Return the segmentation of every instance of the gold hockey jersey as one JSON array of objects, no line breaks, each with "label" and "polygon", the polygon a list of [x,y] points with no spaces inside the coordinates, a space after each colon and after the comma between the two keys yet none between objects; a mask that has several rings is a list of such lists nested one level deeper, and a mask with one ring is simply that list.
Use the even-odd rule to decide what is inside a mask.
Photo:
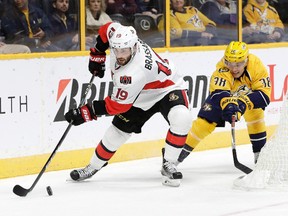
[{"label": "gold hockey jersey", "polygon": [[[223,59],[217,63],[216,70],[212,75],[210,82],[210,86],[209,91],[211,93],[217,90],[224,90],[229,91],[232,95],[236,96],[242,94],[246,95],[252,92],[258,90],[262,92],[270,99],[271,89],[271,84],[268,72],[260,59],[256,56],[252,54],[248,54],[248,62],[245,70],[243,74],[240,78],[235,79],[232,75],[229,70],[224,63]],[[263,100],[260,97],[259,100]]]}]

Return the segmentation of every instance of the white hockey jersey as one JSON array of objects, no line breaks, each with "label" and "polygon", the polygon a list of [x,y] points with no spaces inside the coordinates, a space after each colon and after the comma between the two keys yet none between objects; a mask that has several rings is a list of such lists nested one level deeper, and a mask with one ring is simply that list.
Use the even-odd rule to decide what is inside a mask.
[{"label": "white hockey jersey", "polygon": [[[111,97],[107,97],[105,100],[106,104],[106,108],[109,114],[117,114],[125,112],[133,106],[146,110],[150,108],[159,101],[166,95],[173,90],[181,90],[186,89],[186,86],[182,76],[176,73],[176,69],[171,66],[167,61],[163,59],[150,48],[147,44],[140,40],[138,40],[136,53],[124,67],[117,64],[115,55],[111,50],[110,55],[110,64],[112,79],[114,85]],[[106,35],[109,43],[109,29],[112,27],[117,28],[118,23],[111,23],[107,29]]]}]

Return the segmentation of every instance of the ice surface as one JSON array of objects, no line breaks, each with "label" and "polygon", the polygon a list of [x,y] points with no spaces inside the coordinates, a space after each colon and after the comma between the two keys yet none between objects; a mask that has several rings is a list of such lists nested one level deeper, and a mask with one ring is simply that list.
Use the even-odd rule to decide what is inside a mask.
[{"label": "ice surface", "polygon": [[[34,190],[25,197],[18,197],[12,191],[14,185],[18,184],[25,188],[30,188],[37,175],[19,177],[0,180],[0,215],[5,216],[91,216],[192,216],[269,216],[273,215],[282,216],[288,216],[288,196],[287,191],[244,191],[233,188],[233,181],[244,174],[233,166],[231,148],[224,148],[210,151],[194,152],[179,167],[184,176],[180,187],[176,188],[163,186],[161,182],[160,168],[162,159],[160,157],[119,163],[110,164],[86,182],[76,183],[67,180],[70,170],[44,173]],[[238,160],[253,169],[253,155],[250,145],[237,146]],[[48,196],[46,188],[49,184],[53,191],[54,196]]]}]

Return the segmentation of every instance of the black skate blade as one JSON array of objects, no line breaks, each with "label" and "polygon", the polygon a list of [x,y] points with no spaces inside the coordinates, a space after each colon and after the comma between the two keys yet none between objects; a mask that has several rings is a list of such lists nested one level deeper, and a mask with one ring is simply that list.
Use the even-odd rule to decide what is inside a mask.
[{"label": "black skate blade", "polygon": [[19,185],[15,185],[13,189],[14,194],[15,194],[19,196],[24,197],[28,194],[29,190],[24,188],[23,187]]}]

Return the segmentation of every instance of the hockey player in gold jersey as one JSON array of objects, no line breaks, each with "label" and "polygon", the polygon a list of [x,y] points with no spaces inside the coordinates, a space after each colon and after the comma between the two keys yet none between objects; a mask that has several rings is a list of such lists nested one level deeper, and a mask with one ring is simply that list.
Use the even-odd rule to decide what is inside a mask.
[{"label": "hockey player in gold jersey", "polygon": [[266,144],[266,128],[264,120],[264,109],[270,102],[270,94],[271,88],[269,76],[265,67],[261,61],[257,56],[250,54],[246,43],[242,42],[232,41],[227,47],[223,58],[217,63],[215,72],[211,75],[209,95],[199,111],[197,119],[192,123],[192,127],[189,132],[186,142],[178,159],[179,163],[183,161],[198,144],[200,141],[213,132],[216,126],[224,126],[226,121],[231,123],[232,115],[236,115],[238,121],[243,116],[246,122],[248,131],[254,154],[256,164],[261,148]]}]

